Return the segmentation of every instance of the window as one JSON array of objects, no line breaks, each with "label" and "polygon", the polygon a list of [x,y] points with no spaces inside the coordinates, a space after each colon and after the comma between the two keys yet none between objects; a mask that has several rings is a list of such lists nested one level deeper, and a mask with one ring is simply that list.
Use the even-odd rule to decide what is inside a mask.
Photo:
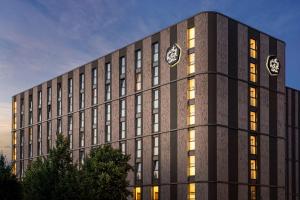
[{"label": "window", "polygon": [[79,125],[80,128],[79,133],[79,145],[80,147],[84,147],[85,139],[84,131],[85,123],[85,116],[84,112],[80,112],[79,115],[80,124]]},{"label": "window", "polygon": [[195,46],[195,28],[193,27],[194,28],[190,28],[189,27],[187,36],[188,40],[188,48],[194,48]]},{"label": "window", "polygon": [[40,123],[37,128],[38,129],[37,132],[38,132],[37,135],[38,147],[37,152],[38,156],[42,155],[42,126]]},{"label": "window", "polygon": [[120,143],[120,148],[123,155],[126,155],[126,143],[127,142],[123,141],[121,142]]},{"label": "window", "polygon": [[110,142],[111,140],[111,127],[110,123],[111,119],[111,106],[110,104],[106,104],[105,107],[105,130],[106,136],[105,134],[106,142]]},{"label": "window", "polygon": [[125,57],[121,57],[120,60],[120,76],[125,76],[126,70],[126,61]]},{"label": "window", "polygon": [[157,133],[159,130],[159,117],[158,113],[156,113],[152,115],[153,119],[153,132]]},{"label": "window", "polygon": [[135,61],[136,61],[135,65],[136,69],[140,69],[142,66],[142,57],[141,50],[137,50],[135,53]]},{"label": "window", "polygon": [[24,100],[22,97],[20,104],[20,109],[21,107],[20,112],[20,128],[23,128],[24,122]]},{"label": "window", "polygon": [[52,90],[51,87],[48,87],[47,90],[47,100],[49,106],[51,103],[52,94]]},{"label": "window", "polygon": [[111,99],[111,85],[110,84],[106,84],[105,88],[106,94],[106,99],[105,97],[106,101],[112,100]]},{"label": "window", "polygon": [[258,106],[257,105],[257,93],[256,88],[252,87],[250,87],[250,105],[254,107]]},{"label": "window", "polygon": [[188,176],[195,176],[195,156],[189,156],[188,159]]},{"label": "window", "polygon": [[33,147],[32,149],[33,141],[33,135],[32,128],[29,128],[29,147],[28,145],[29,149],[29,156],[30,158],[33,157]]},{"label": "window", "polygon": [[97,103],[97,88],[93,88],[92,95],[92,105],[96,105]]},{"label": "window", "polygon": [[136,114],[137,114],[141,113],[142,107],[141,105],[142,103],[141,95],[140,94],[136,96]]},{"label": "window", "polygon": [[120,96],[124,96],[126,93],[126,83],[125,79],[121,79],[120,82]]},{"label": "window", "polygon": [[142,134],[142,121],[141,117],[137,117],[139,118],[136,118],[136,135],[139,136]]},{"label": "window", "polygon": [[51,121],[48,121],[47,124],[47,152],[48,154],[52,146],[52,136],[51,132],[52,130]]},{"label": "window", "polygon": [[62,88],[60,82],[57,86],[57,115],[60,116],[62,115]]},{"label": "window", "polygon": [[193,78],[194,79],[189,79],[188,82],[188,94],[187,96],[189,100],[194,99],[195,97],[195,79]]},{"label": "window", "polygon": [[72,135],[73,125],[73,118],[72,116],[68,116],[68,136],[69,148],[72,149],[73,149],[73,139]]},{"label": "window", "polygon": [[250,138],[250,152],[252,155],[256,155],[257,153],[257,145],[256,136],[251,135]]},{"label": "window", "polygon": [[250,57],[256,59],[257,57],[257,43],[255,39],[251,38],[249,42],[250,48]]},{"label": "window", "polygon": [[92,114],[92,145],[98,144],[97,143],[97,119],[98,121],[97,112],[97,107],[95,107],[94,109],[93,107]]},{"label": "window", "polygon": [[29,98],[29,125],[32,125],[33,123],[33,114],[32,111],[33,113],[33,108],[32,95],[30,95]]},{"label": "window", "polygon": [[188,74],[196,73],[195,72],[195,53],[192,53],[188,55],[188,62],[189,60],[188,67]]},{"label": "window", "polygon": [[158,63],[159,59],[159,45],[160,44],[157,43],[153,44],[152,49],[152,75],[153,79],[152,82],[153,86],[158,85],[159,83],[159,61]]},{"label": "window", "polygon": [[92,85],[97,85],[97,68],[93,68],[92,71]]},{"label": "window", "polygon": [[250,81],[256,83],[257,81],[257,65],[253,63],[250,63]]},{"label": "window", "polygon": [[188,120],[187,124],[190,125],[194,125],[195,123],[195,105],[188,105],[188,117],[187,122]]},{"label": "window", "polygon": [[250,160],[250,178],[254,180],[256,180],[257,176],[257,165],[256,160]]},{"label": "window", "polygon": [[24,157],[24,147],[23,149],[24,145],[24,130],[20,130],[20,159],[23,159]]},{"label": "window", "polygon": [[256,112],[252,111],[250,111],[250,130],[252,131],[256,131],[257,129],[257,119]]},{"label": "window", "polygon": [[153,186],[152,189],[152,200],[159,200],[159,186]]},{"label": "window", "polygon": [[73,111],[73,81],[71,77],[68,81],[68,111],[69,113]]},{"label": "window", "polygon": [[106,142],[110,142],[111,140],[111,127],[108,123],[108,126],[107,124],[105,128],[106,132]]},{"label": "window", "polygon": [[63,119],[59,118],[57,120],[57,134],[61,134],[62,132],[62,120]]},{"label": "window", "polygon": [[143,140],[139,139],[137,140],[136,141],[136,158],[141,158],[142,154],[142,141]]},{"label": "window", "polygon": [[153,163],[153,178],[155,179],[159,179],[159,161],[158,160],[154,160]]},{"label": "window", "polygon": [[142,82],[141,81],[142,77],[141,73],[137,73],[136,76],[136,91],[137,91],[141,90],[142,86]]},{"label": "window", "polygon": [[126,117],[126,103],[125,99],[122,99],[120,102],[120,116],[121,118]]},{"label": "window", "polygon": [[159,135],[158,137],[157,135],[153,137],[153,156],[158,156],[159,154]]},{"label": "window", "polygon": [[81,74],[80,75],[80,90],[84,90],[85,86],[85,78],[83,73]]},{"label": "window", "polygon": [[256,186],[250,186],[250,200],[256,200],[257,199],[256,196],[257,196],[256,193]]},{"label": "window", "polygon": [[84,112],[80,112],[80,128],[83,129],[85,124]]},{"label": "window", "polygon": [[120,137],[121,139],[125,139],[126,137],[126,122],[125,121],[121,121],[120,124],[120,131],[121,129]]},{"label": "window", "polygon": [[141,187],[136,187],[134,190],[134,200],[141,200]]},{"label": "window", "polygon": [[141,180],[142,166],[143,165],[139,162],[137,163],[136,164],[136,180]]},{"label": "window", "polygon": [[159,107],[159,90],[154,90],[153,93],[153,109],[158,109]]},{"label": "window", "polygon": [[110,81],[111,79],[111,64],[110,63],[106,63],[105,71],[106,77],[106,82]]},{"label": "window", "polygon": [[189,151],[194,150],[195,150],[195,129],[189,129],[188,132],[189,137],[188,144],[188,149]]},{"label": "window", "polygon": [[93,68],[92,71],[92,105],[96,105],[97,103],[97,68]]},{"label": "window", "polygon": [[191,183],[189,184],[188,185],[188,195],[187,199],[190,200],[195,200],[196,198],[196,188],[195,183]]},{"label": "window", "polygon": [[85,146],[84,143],[85,143],[84,132],[80,132],[79,135],[79,145],[80,147],[84,147]]},{"label": "window", "polygon": [[42,106],[42,91],[39,91],[38,94],[38,108],[41,108]]},{"label": "window", "polygon": [[38,122],[41,122],[42,120],[42,111],[40,107],[38,110]]},{"label": "window", "polygon": [[85,159],[85,155],[84,150],[80,150],[79,153],[79,157],[80,165],[82,166],[84,163]]},{"label": "window", "polygon": [[111,105],[110,104],[106,104],[106,122],[109,122],[111,119]]}]

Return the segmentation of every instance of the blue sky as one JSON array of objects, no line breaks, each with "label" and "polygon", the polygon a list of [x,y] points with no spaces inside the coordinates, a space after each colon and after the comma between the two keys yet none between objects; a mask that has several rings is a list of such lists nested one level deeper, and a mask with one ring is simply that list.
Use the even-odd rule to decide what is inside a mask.
[{"label": "blue sky", "polygon": [[11,96],[69,70],[134,41],[195,14],[201,11],[210,10],[218,11],[278,38],[286,42],[286,81],[288,86],[300,89],[300,81],[299,76],[300,66],[296,60],[299,56],[300,38],[300,1],[290,0],[260,0],[256,1],[242,0],[164,0],[78,0],[53,0],[49,1],[41,0],[1,0],[0,5],[0,151],[10,153],[10,140]]}]

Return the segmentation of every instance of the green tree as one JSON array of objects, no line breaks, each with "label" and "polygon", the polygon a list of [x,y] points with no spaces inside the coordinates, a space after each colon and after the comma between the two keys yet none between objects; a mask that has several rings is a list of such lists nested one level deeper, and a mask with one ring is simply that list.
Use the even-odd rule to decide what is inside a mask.
[{"label": "green tree", "polygon": [[66,200],[71,199],[73,200],[80,199],[80,195],[78,193],[79,188],[78,179],[78,172],[77,167],[73,165],[71,160],[68,142],[61,134],[59,134],[56,143],[56,147],[50,150],[48,158],[39,158],[31,164],[28,170],[26,170],[24,180],[23,178],[24,191],[24,195],[25,199],[36,200]]},{"label": "green tree", "polygon": [[91,150],[90,155],[86,160],[84,165],[83,165],[80,177],[81,187],[81,194],[83,199],[92,200],[126,200],[129,195],[131,195],[130,191],[126,190],[130,183],[126,180],[128,172],[133,169],[128,163],[130,156],[122,154],[120,150],[114,150],[110,145],[107,145]]},{"label": "green tree", "polygon": [[16,176],[12,173],[12,168],[9,164],[8,166],[5,158],[1,153],[0,155],[0,199],[3,200],[17,200],[22,199],[22,188],[21,183],[17,180]]}]

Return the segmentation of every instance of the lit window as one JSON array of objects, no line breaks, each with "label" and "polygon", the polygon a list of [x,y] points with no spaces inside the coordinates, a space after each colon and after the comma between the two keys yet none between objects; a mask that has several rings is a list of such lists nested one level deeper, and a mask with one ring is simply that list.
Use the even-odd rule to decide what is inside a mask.
[{"label": "lit window", "polygon": [[187,36],[188,40],[188,48],[194,48],[195,46],[195,27],[191,28],[190,29],[189,27]]},{"label": "lit window", "polygon": [[142,79],[141,73],[137,73],[136,76],[136,89],[137,91],[141,90],[142,84],[141,80],[142,82],[141,78]]},{"label": "lit window", "polygon": [[257,93],[256,88],[252,87],[250,87],[250,105],[254,107],[258,106],[257,105]]},{"label": "lit window", "polygon": [[256,187],[254,186],[250,186],[250,200],[256,200],[257,199],[256,196]]},{"label": "lit window", "polygon": [[188,150],[195,150],[195,129],[189,129],[188,131],[189,135],[188,148]]},{"label": "lit window", "polygon": [[141,200],[141,188],[140,187],[136,187],[134,190],[134,199],[137,200]]},{"label": "lit window", "polygon": [[256,160],[250,160],[250,175],[251,179],[256,180],[257,176],[257,165]]},{"label": "lit window", "polygon": [[189,79],[188,82],[188,95],[187,95],[189,100],[194,99],[195,97],[195,79],[193,78],[194,79]]},{"label": "lit window", "polygon": [[255,39],[250,39],[249,43],[250,41],[250,57],[253,58],[257,58],[257,43]]},{"label": "lit window", "polygon": [[256,112],[252,111],[250,113],[250,130],[252,131],[256,131],[257,129],[257,119]]},{"label": "lit window", "polygon": [[256,64],[252,63],[250,63],[250,81],[255,83],[256,81],[257,83],[257,68]]},{"label": "lit window", "polygon": [[196,198],[196,188],[195,183],[191,183],[189,184],[188,185],[188,195],[187,199],[190,200],[195,200]]},{"label": "lit window", "polygon": [[153,186],[152,191],[152,200],[159,200],[159,187],[157,186]]},{"label": "lit window", "polygon": [[250,136],[250,153],[254,155],[258,154],[257,153],[257,145],[256,136]]},{"label": "lit window", "polygon": [[189,60],[188,67],[188,74],[196,73],[195,72],[195,53],[192,53],[187,56],[189,57],[188,60]]},{"label": "lit window", "polygon": [[195,105],[189,105],[188,107],[188,111],[187,124],[190,125],[194,125],[195,123]]},{"label": "lit window", "polygon": [[189,156],[188,159],[188,176],[195,176],[195,156]]}]

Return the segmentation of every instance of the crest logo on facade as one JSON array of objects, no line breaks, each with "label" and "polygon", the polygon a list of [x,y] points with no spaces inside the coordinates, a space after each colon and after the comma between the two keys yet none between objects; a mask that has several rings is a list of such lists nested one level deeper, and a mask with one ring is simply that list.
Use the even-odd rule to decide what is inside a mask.
[{"label": "crest logo on facade", "polygon": [[266,64],[266,66],[271,76],[277,76],[279,74],[280,68],[280,63],[278,59],[275,55],[271,55],[269,56],[268,56]]},{"label": "crest logo on facade", "polygon": [[177,44],[173,44],[172,46],[167,49],[166,56],[166,61],[171,67],[175,65],[179,62],[181,54],[181,50],[179,46]]}]

